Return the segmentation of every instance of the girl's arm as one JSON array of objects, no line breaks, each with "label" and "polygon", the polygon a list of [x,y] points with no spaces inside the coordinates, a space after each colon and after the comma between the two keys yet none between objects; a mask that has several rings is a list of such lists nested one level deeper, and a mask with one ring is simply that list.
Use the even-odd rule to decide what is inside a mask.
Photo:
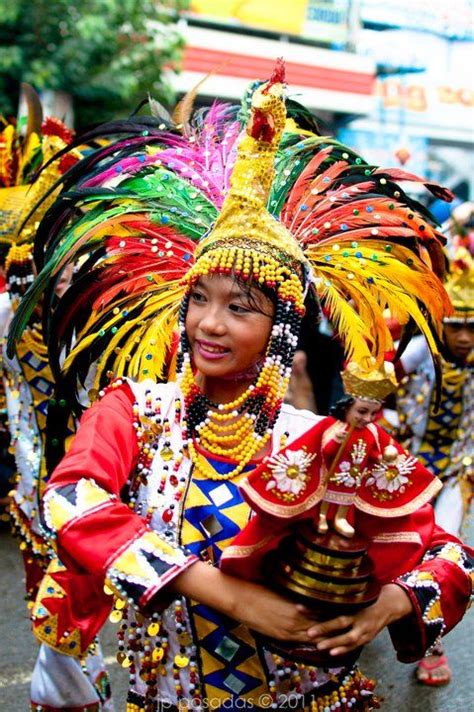
[{"label": "girl's arm", "polygon": [[200,602],[243,624],[253,630],[265,635],[282,640],[310,642],[309,628],[314,624],[314,616],[302,606],[294,603],[261,585],[231,576],[203,562],[198,562],[175,578],[169,586],[174,592]]},{"label": "girl's arm", "polygon": [[144,612],[161,609],[177,594],[183,594],[208,605],[265,634],[295,640],[306,640],[311,621],[301,608],[257,584],[242,581],[209,566],[151,529],[145,521],[120,500],[120,494],[136,464],[138,456],[137,436],[133,423],[133,394],[128,385],[124,384],[112,390],[85,413],[71,449],[53,473],[44,499],[43,514],[50,534],[55,540],[60,558],[72,572],[86,572],[100,578],[123,597],[131,601]]},{"label": "girl's arm", "polygon": [[134,396],[128,384],[123,384],[111,390],[85,413],[71,448],[52,475],[43,500],[43,519],[51,538],[55,542],[60,560],[73,572],[84,572],[103,578],[109,586],[141,608],[145,608],[150,599],[175,576],[196,561],[195,557],[151,529],[145,521],[120,499],[120,494],[135,467],[139,453],[133,411]]}]

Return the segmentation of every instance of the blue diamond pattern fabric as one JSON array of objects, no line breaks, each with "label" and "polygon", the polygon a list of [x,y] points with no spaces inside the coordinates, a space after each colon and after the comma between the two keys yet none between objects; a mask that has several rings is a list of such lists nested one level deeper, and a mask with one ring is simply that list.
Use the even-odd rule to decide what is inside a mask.
[{"label": "blue diamond pattern fabric", "polygon": [[[232,708],[237,699],[259,695],[265,689],[261,687],[266,683],[266,676],[256,642],[248,629],[231,619],[199,603],[192,603],[190,610],[191,623],[198,639],[201,653],[199,657],[201,680],[209,697],[220,697],[227,710]],[[238,481],[202,479],[194,472],[183,508],[184,518],[181,543],[198,556],[205,552],[215,564],[219,561],[224,546],[235,537],[242,527],[242,520],[249,517],[249,506],[243,501],[238,488]],[[218,473],[224,475],[234,469],[235,464],[212,458],[208,461]]]}]

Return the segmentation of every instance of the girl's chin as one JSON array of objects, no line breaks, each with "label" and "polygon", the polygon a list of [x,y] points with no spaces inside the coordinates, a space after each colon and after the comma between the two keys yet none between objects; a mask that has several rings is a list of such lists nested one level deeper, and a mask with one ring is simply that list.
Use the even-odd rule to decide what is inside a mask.
[{"label": "girl's chin", "polygon": [[202,359],[196,360],[195,366],[198,372],[205,376],[219,379],[232,377],[234,370],[230,368],[220,361],[209,361]]},{"label": "girl's chin", "polygon": [[229,362],[231,359],[229,358],[230,354],[225,354],[222,358],[208,359],[197,353],[193,358],[193,367],[203,376],[215,379],[221,379],[224,381],[229,381],[248,382],[249,385],[257,379],[261,366],[261,362],[253,363],[243,367]]}]

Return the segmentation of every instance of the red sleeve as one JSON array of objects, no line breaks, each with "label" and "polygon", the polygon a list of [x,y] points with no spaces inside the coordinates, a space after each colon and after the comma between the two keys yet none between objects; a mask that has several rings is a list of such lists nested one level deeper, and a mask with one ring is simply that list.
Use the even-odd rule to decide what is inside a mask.
[{"label": "red sleeve", "polygon": [[197,559],[180,547],[166,540],[150,528],[145,521],[119,498],[138,461],[139,451],[133,413],[133,392],[128,384],[121,384],[111,390],[85,413],[71,448],[54,472],[48,485],[43,504],[44,521],[52,537],[57,538],[57,548],[60,559],[69,569],[101,576],[121,595],[143,608],[162,587]]},{"label": "red sleeve", "polygon": [[331,438],[328,442],[323,445],[322,449],[322,453],[324,461],[326,466],[330,466],[334,459],[338,453],[341,445],[341,441],[336,440],[335,438]]},{"label": "red sleeve", "polygon": [[410,598],[414,610],[413,614],[389,626],[391,637],[399,659],[403,662],[412,662],[420,659],[446,634],[461,620],[469,605],[472,593],[474,562],[472,550],[435,525],[422,561],[414,568],[394,581],[406,591]]}]

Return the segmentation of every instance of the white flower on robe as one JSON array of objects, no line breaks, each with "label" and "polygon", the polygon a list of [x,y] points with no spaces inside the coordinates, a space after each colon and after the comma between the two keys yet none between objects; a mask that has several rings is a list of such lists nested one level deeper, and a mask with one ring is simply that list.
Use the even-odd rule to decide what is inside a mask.
[{"label": "white flower on robe", "polygon": [[406,484],[410,481],[408,476],[415,468],[417,460],[414,456],[399,455],[394,462],[388,463],[383,461],[374,466],[370,476],[367,481],[367,485],[375,485],[378,490],[385,490],[391,493],[398,491],[403,492]]},{"label": "white flower on robe", "polygon": [[315,455],[310,455],[301,449],[296,451],[289,450],[284,454],[279,454],[272,457],[269,461],[269,468],[272,472],[272,476],[266,486],[267,491],[276,488],[280,493],[297,496],[305,489],[307,480],[306,472]]}]

